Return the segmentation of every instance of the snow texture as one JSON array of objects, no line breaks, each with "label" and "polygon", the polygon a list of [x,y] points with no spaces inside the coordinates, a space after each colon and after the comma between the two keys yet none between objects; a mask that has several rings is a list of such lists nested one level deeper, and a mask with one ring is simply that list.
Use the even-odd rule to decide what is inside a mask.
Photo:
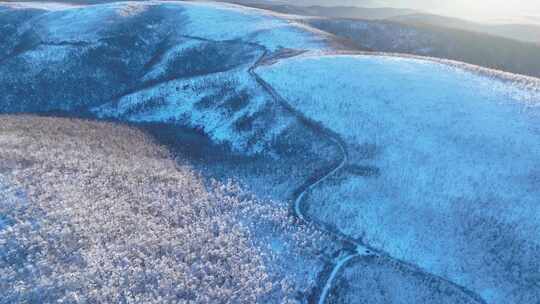
[{"label": "snow texture", "polygon": [[[0,205],[5,206],[13,206],[12,209],[16,205],[20,205],[25,203],[25,198],[24,193],[10,182],[7,177],[0,172]],[[0,214],[0,230],[4,229],[9,225],[10,221],[4,214]],[[2,243],[0,239],[0,248]]]},{"label": "snow texture", "polygon": [[280,17],[267,11],[227,4],[207,3],[200,3],[188,2],[181,5],[174,4],[175,7],[182,7],[189,20],[187,27],[187,32],[191,35],[198,35],[207,39],[223,41],[224,40],[234,40],[239,39],[263,45],[272,51],[282,48],[305,49],[319,49],[324,47],[324,41],[320,36],[308,31],[301,25]]},{"label": "snow texture", "polygon": [[[180,122],[190,127],[200,129],[218,143],[230,143],[234,150],[255,153],[260,153],[293,122],[290,118],[278,116],[268,120],[257,120],[258,115],[270,110],[268,107],[271,99],[268,95],[257,92],[257,86],[244,70],[213,74],[197,77],[170,81],[126,96],[117,101],[100,106],[93,111],[100,117],[112,117],[134,122]],[[243,121],[252,119],[256,123],[243,130],[238,130]],[[251,138],[258,139],[250,142]]]},{"label": "snow texture", "polygon": [[[162,13],[160,17],[160,26],[157,30],[168,29],[171,34],[188,35],[213,40],[222,41],[241,40],[248,43],[255,43],[263,45],[272,51],[282,48],[307,49],[317,50],[326,48],[326,38],[298,23],[267,11],[229,4],[212,2],[206,3],[163,1],[153,1],[149,2],[130,2],[114,3],[79,7],[75,6],[53,6],[49,4],[33,3],[33,5],[17,4],[12,4],[11,7],[44,9],[49,11],[28,23],[20,30],[24,31],[32,28],[44,41],[76,41],[95,42],[127,19],[142,15],[147,10],[157,6]],[[181,32],[175,31],[180,25],[184,27]]]},{"label": "snow texture", "polygon": [[540,129],[538,125],[540,98],[538,91],[524,89],[517,85],[486,77],[450,66],[416,59],[370,56],[338,56],[316,57],[305,56],[286,60],[257,71],[298,110],[339,134],[348,144],[350,172],[312,193],[310,213],[348,234],[359,237],[399,258],[415,263],[429,272],[443,276],[478,293],[490,303],[530,303],[538,300],[540,288],[529,281],[539,276],[540,228]]},{"label": "snow texture", "polygon": [[158,122],[179,124],[200,130],[217,142],[228,144],[235,150],[250,153],[260,153],[291,125],[293,117],[285,115],[283,109],[276,109],[276,102],[261,87],[249,73],[249,69],[266,51],[273,52],[285,47],[321,51],[325,46],[325,38],[290,20],[266,11],[222,3],[152,2],[125,2],[57,9],[48,11],[25,22],[18,30],[19,39],[28,47],[15,56],[7,58],[0,70],[0,86],[5,93],[0,99],[3,112],[81,111],[95,113],[99,116],[136,122]]}]

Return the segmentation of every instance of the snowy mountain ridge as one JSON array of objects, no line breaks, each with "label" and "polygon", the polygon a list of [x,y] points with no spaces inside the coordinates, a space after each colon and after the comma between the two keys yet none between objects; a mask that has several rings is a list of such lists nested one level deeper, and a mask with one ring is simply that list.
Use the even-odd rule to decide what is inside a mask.
[{"label": "snowy mountain ridge", "polygon": [[[248,9],[228,4],[157,2],[128,2],[84,7],[60,6],[46,6],[47,11],[34,11],[39,5],[32,6],[31,14],[11,33],[4,34],[6,42],[0,50],[7,55],[2,60],[2,86],[4,94],[1,105],[5,112],[80,111],[95,113],[100,116],[131,121],[180,121],[191,127],[202,129],[219,142],[228,142],[233,148],[261,152],[263,143],[271,141],[288,127],[286,115],[269,116],[268,111],[275,111],[270,97],[260,91],[248,71],[263,55],[289,48],[324,50],[327,38],[318,36],[304,27],[256,9]],[[45,87],[58,87],[58,91],[50,91],[45,95],[36,95]],[[30,5],[15,8],[18,14],[24,12]],[[22,102],[17,97],[22,95],[35,97]],[[264,141],[255,142],[261,134],[267,134]],[[35,79],[30,87],[23,84],[30,79]],[[22,70],[15,75],[7,71]],[[231,138],[242,132],[237,140]],[[234,106],[229,102],[236,98]],[[4,13],[7,18],[11,11]]]}]

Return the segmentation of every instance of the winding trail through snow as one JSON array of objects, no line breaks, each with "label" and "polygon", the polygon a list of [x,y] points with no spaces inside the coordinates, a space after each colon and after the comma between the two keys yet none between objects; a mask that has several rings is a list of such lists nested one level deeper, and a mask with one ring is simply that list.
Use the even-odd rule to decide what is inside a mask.
[{"label": "winding trail through snow", "polygon": [[[389,256],[385,253],[375,249],[366,244],[361,240],[357,240],[330,226],[317,218],[312,218],[305,214],[302,205],[310,191],[317,187],[343,169],[349,160],[347,146],[340,136],[309,118],[289,104],[273,87],[254,71],[260,66],[273,64],[281,59],[293,57],[303,53],[302,51],[287,51],[279,53],[272,53],[264,46],[258,43],[242,42],[245,44],[259,49],[263,52],[256,62],[248,68],[248,73],[272,98],[289,111],[302,123],[307,127],[336,145],[340,152],[340,161],[331,169],[322,175],[310,179],[295,191],[292,208],[296,217],[306,225],[311,226],[336,238],[342,246],[332,268],[321,289],[317,303],[322,304],[326,303],[336,277],[349,262],[355,258],[363,256],[383,256],[406,266],[414,272],[433,278],[444,281],[460,290],[479,303],[486,303],[480,297],[473,292],[442,277],[429,273],[410,263]],[[40,45],[58,46],[69,45],[78,47],[87,46],[92,43],[84,41],[71,41],[49,42],[40,41],[28,47],[15,50],[4,58],[0,58],[0,64],[4,64],[8,60],[18,56]],[[112,99],[116,101],[127,95],[184,77],[173,77],[147,82]],[[221,43],[238,43],[238,41],[222,41],[187,35],[180,35],[185,38],[203,41]]]},{"label": "winding trail through snow", "polygon": [[325,284],[325,285],[322,290],[319,297],[318,304],[325,304],[327,298],[332,286],[334,280],[337,275],[343,266],[348,262],[354,258],[361,255],[358,253],[354,254],[347,254],[342,257],[338,259],[330,274],[330,275]]},{"label": "winding trail through snow", "polygon": [[[352,259],[359,256],[379,255],[376,251],[360,241],[352,239],[346,235],[331,229],[325,224],[309,217],[305,214],[302,208],[302,203],[309,192],[334,175],[343,169],[348,162],[348,153],[345,144],[339,136],[328,130],[311,120],[295,109],[282,97],[276,92],[274,88],[258,75],[255,71],[259,66],[263,65],[269,54],[268,50],[262,46],[259,46],[264,48],[264,52],[257,62],[248,70],[249,74],[278,102],[296,116],[299,120],[318,133],[326,137],[339,147],[341,158],[340,162],[332,169],[312,182],[301,186],[296,192],[293,205],[293,209],[295,216],[307,225],[314,225],[318,230],[323,231],[335,237],[345,244],[352,245],[354,250],[347,249],[348,246],[343,246],[332,270],[324,285],[318,298],[318,304],[324,304],[332,287],[334,280],[342,268]],[[280,59],[279,55],[272,60]]]},{"label": "winding trail through snow", "polygon": [[301,112],[296,109],[276,91],[273,87],[257,74],[255,70],[260,66],[273,64],[281,59],[293,57],[304,52],[290,52],[283,54],[271,55],[268,49],[262,45],[254,43],[247,43],[262,48],[263,53],[256,63],[248,69],[249,74],[256,80],[259,85],[284,107],[287,109],[309,128],[336,144],[340,151],[341,159],[337,165],[326,173],[313,180],[309,179],[307,183],[299,187],[295,192],[293,207],[294,214],[301,221],[307,225],[315,226],[319,230],[327,233],[342,242],[343,247],[335,261],[332,269],[318,297],[317,304],[325,304],[332,287],[335,279],[341,271],[352,259],[363,256],[376,256],[388,258],[396,262],[409,269],[411,272],[426,276],[431,279],[439,280],[446,283],[460,291],[474,302],[483,304],[487,304],[479,295],[463,286],[457,284],[445,278],[425,271],[417,266],[405,261],[390,256],[386,253],[375,249],[366,244],[361,240],[356,240],[336,229],[331,228],[325,223],[315,218],[311,218],[304,213],[302,206],[306,196],[310,191],[343,169],[349,160],[347,145],[339,135],[328,129],[311,119],[307,117]]}]

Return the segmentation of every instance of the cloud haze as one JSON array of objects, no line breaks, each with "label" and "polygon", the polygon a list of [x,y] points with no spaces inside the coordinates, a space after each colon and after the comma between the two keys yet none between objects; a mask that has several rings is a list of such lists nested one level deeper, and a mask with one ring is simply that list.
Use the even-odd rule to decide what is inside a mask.
[{"label": "cloud haze", "polygon": [[540,1],[534,0],[484,0],[480,1],[460,0],[440,0],[436,1],[430,0],[408,0],[410,1],[399,0],[393,1],[387,0],[388,5],[394,2],[396,6],[422,8],[428,10],[454,15],[466,15],[490,17],[504,17],[534,15],[540,14]]},{"label": "cloud haze", "polygon": [[[407,8],[413,8],[440,14],[464,17],[471,17],[487,19],[500,18],[510,18],[528,16],[536,16],[540,17],[540,0],[301,0],[294,3],[325,5],[347,5],[370,6],[383,6]],[[280,1],[285,2],[293,3],[291,1]]]}]

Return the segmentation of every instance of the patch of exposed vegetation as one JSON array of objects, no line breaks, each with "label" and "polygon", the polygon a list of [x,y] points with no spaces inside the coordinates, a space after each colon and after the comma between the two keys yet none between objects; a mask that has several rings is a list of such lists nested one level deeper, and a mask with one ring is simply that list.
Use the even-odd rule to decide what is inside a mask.
[{"label": "patch of exposed vegetation", "polygon": [[0,213],[8,224],[0,233],[0,303],[40,303],[60,301],[106,303],[255,303],[274,288],[266,270],[262,254],[252,244],[248,229],[237,221],[236,214],[247,210],[251,203],[246,196],[237,196],[231,187],[216,184],[210,189],[195,172],[186,167],[180,167],[170,158],[167,150],[155,144],[144,133],[124,126],[77,120],[23,116],[3,116],[0,120],[0,173],[25,192],[25,203],[9,204],[0,199]]}]

